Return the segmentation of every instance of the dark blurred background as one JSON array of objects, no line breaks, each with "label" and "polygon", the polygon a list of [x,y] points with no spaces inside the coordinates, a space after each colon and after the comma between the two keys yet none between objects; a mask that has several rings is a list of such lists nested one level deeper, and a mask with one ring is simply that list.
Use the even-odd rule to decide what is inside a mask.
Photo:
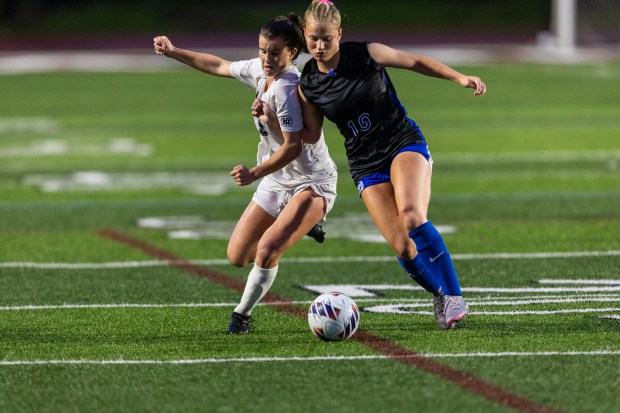
[{"label": "dark blurred background", "polygon": [[[262,24],[273,16],[290,12],[302,15],[309,4],[309,0],[266,2],[245,0],[221,1],[189,0],[180,1],[146,0],[129,1],[125,0],[0,0],[0,46],[24,48],[47,40],[47,47],[53,47],[53,39],[61,39],[65,48],[75,47],[104,35],[109,35],[111,40],[123,37],[130,47],[134,37],[159,33],[178,34],[230,34],[229,42],[235,42],[235,36],[247,33],[255,34]],[[343,15],[343,28],[351,32],[380,33],[386,36],[406,36],[407,42],[432,43],[482,41],[486,42],[525,41],[534,39],[537,32],[548,29],[550,17],[550,0],[527,0],[509,1],[487,0],[341,0],[335,2]]]},{"label": "dark blurred background", "polygon": [[[35,33],[101,33],[108,32],[139,33],[152,30],[219,31],[253,30],[270,16],[290,12],[303,14],[310,1],[289,1],[267,2],[244,0],[224,1],[187,0],[181,1],[147,0],[137,1],[115,0],[100,1],[92,0],[0,0],[0,17],[4,34]],[[421,28],[439,30],[489,28],[523,30],[534,30],[543,28],[549,21],[549,0],[523,0],[509,1],[487,0],[430,0],[426,1],[406,0],[343,0],[335,2],[345,17],[345,27],[367,29],[371,28],[390,29]]]},{"label": "dark blurred background", "polygon": [[[266,2],[246,0],[221,1],[189,0],[172,1],[168,0],[0,0],[0,50],[111,48],[144,46],[144,39],[159,34],[186,36],[189,43],[219,42],[223,46],[247,46],[250,35],[252,43],[259,27],[271,17],[290,12],[302,15],[309,4],[309,0]],[[348,40],[353,33],[371,40],[402,44],[534,43],[540,34],[553,29],[553,8],[560,2],[576,2],[577,43],[586,44],[620,44],[620,0],[336,0],[336,4],[343,15],[343,26]]]}]

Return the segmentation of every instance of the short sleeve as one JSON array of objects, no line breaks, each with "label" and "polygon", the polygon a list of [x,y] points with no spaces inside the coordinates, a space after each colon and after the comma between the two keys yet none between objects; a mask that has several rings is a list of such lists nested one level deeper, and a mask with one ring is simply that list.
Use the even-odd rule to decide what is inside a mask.
[{"label": "short sleeve", "polygon": [[301,104],[298,95],[297,86],[298,88],[298,77],[294,75],[292,76],[282,76],[274,85],[273,97],[275,105],[274,109],[276,112],[279,122],[282,131],[291,132],[299,131],[303,129],[303,121]]},{"label": "short sleeve", "polygon": [[257,88],[258,80],[263,73],[261,68],[260,59],[256,58],[255,59],[231,62],[229,69],[231,76],[242,82],[247,86],[253,89]]}]

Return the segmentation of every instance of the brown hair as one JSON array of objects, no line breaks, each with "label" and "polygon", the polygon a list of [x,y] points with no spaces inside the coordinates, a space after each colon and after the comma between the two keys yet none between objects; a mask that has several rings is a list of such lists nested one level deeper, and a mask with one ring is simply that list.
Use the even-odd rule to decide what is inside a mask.
[{"label": "brown hair", "polygon": [[285,41],[288,48],[290,49],[297,48],[297,53],[292,59],[296,59],[300,52],[305,49],[305,41],[303,28],[303,24],[299,16],[292,13],[290,13],[286,16],[278,16],[270,20],[261,29],[260,34],[267,39],[281,38]]},{"label": "brown hair", "polygon": [[306,25],[311,21],[319,23],[329,23],[339,28],[341,27],[341,16],[339,11],[331,0],[313,0],[304,15],[304,22]]}]

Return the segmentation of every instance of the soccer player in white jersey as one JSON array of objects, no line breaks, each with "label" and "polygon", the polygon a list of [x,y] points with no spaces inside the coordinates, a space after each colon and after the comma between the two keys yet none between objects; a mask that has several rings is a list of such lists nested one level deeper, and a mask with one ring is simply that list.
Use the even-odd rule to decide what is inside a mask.
[{"label": "soccer player in white jersey", "polygon": [[337,173],[335,164],[330,157],[323,136],[314,144],[305,144],[302,140],[303,121],[301,107],[297,93],[300,73],[294,64],[295,59],[304,47],[304,37],[301,19],[293,14],[273,18],[261,29],[259,37],[259,57],[251,60],[231,62],[214,55],[189,51],[175,47],[166,36],[154,37],[154,49],[156,54],[169,57],[211,75],[237,79],[256,91],[255,98],[267,103],[277,116],[280,127],[272,130],[264,124],[265,115],[253,118],[260,135],[256,166],[249,168],[244,165],[235,166],[230,173],[237,185],[243,186],[262,179],[249,204],[240,218],[229,241],[226,255],[233,266],[242,267],[253,262],[240,303],[233,311],[227,333],[248,333],[251,312],[271,286],[278,271],[278,260],[287,250],[321,222],[332,207],[336,196]]}]

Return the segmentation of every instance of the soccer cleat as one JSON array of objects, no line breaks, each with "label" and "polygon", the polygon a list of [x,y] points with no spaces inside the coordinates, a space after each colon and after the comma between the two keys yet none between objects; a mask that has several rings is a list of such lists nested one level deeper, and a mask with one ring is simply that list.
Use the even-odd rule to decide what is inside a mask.
[{"label": "soccer cleat", "polygon": [[449,329],[450,327],[446,324],[445,319],[444,306],[445,308],[445,296],[442,294],[433,297],[434,315],[437,323],[441,329]]},{"label": "soccer cleat", "polygon": [[243,334],[249,332],[249,324],[252,320],[250,315],[246,315],[235,312],[233,312],[228,326],[227,333],[232,334]]},{"label": "soccer cleat", "polygon": [[312,238],[317,242],[319,243],[323,243],[325,239],[325,233],[323,230],[321,225],[317,224],[307,233],[307,237],[308,236]]},{"label": "soccer cleat", "polygon": [[465,318],[468,314],[468,306],[465,302],[462,296],[445,295],[445,304],[444,308],[445,320],[446,325],[451,326],[455,323],[460,321]]}]

